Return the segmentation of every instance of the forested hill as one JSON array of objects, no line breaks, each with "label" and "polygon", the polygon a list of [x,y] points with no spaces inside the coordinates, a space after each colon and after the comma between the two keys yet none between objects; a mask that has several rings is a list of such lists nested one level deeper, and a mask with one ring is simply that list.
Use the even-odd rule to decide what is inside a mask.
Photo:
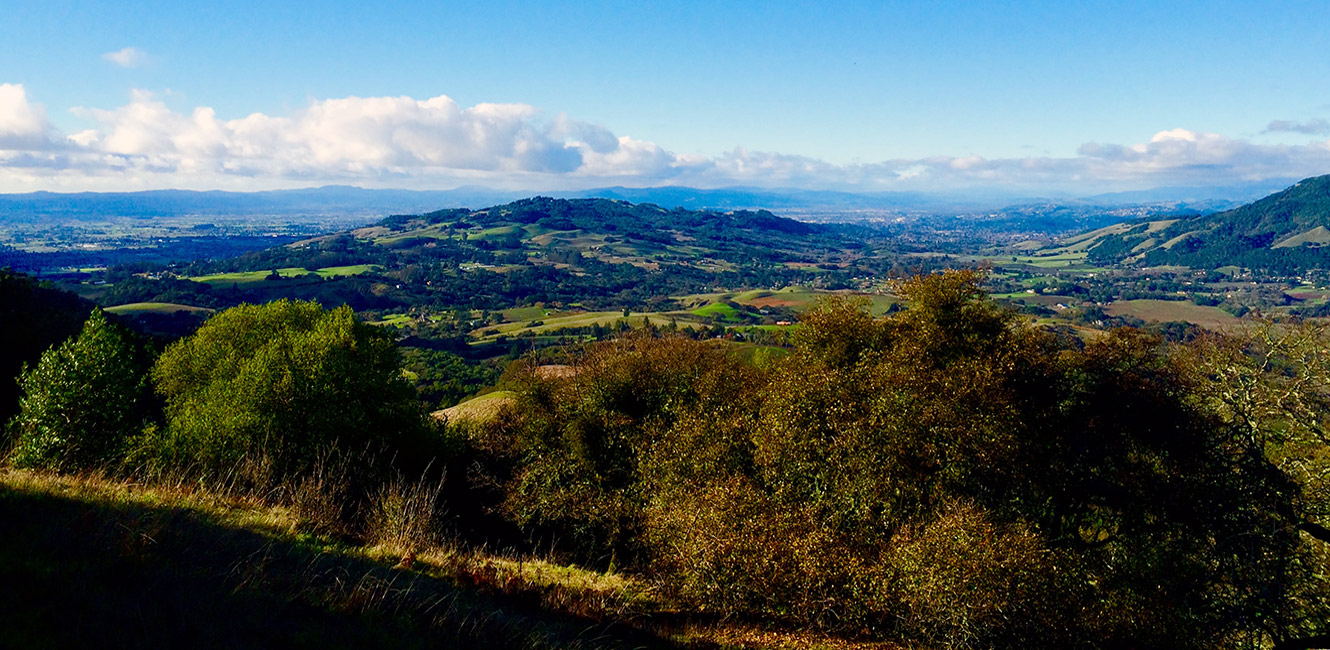
[{"label": "forested hill", "polygon": [[669,245],[685,241],[719,250],[730,250],[739,245],[801,249],[810,244],[802,238],[817,234],[829,235],[837,231],[832,227],[810,224],[778,216],[764,210],[723,212],[710,210],[666,209],[650,203],[638,204],[609,199],[558,199],[546,197],[534,197],[480,210],[456,209],[435,211],[424,215],[400,215],[387,218],[379,224],[394,231],[428,230],[429,226],[443,225],[459,233],[475,226],[484,229],[511,227],[515,236],[519,227],[525,233],[581,231],[586,234],[620,234],[626,239]]},{"label": "forested hill", "polygon": [[1310,268],[1324,268],[1330,265],[1330,176],[1326,175],[1305,179],[1282,191],[1238,208],[1218,213],[1162,221],[1158,220],[1106,229],[1089,251],[1091,259],[1099,263],[1134,262],[1149,266],[1182,265],[1198,268],[1213,268],[1232,265],[1283,274],[1294,274]]},{"label": "forested hill", "polygon": [[286,297],[349,305],[358,310],[404,311],[413,308],[498,310],[535,303],[572,305],[585,309],[651,311],[673,297],[712,292],[718,287],[766,288],[808,284],[823,289],[851,289],[856,278],[881,277],[903,263],[920,264],[901,255],[910,244],[886,226],[805,223],[763,211],[692,210],[606,199],[562,199],[535,197],[478,210],[461,208],[388,217],[371,226],[324,235],[229,258],[130,270],[138,274],[116,273],[100,298],[107,305],[159,302],[214,308]]}]

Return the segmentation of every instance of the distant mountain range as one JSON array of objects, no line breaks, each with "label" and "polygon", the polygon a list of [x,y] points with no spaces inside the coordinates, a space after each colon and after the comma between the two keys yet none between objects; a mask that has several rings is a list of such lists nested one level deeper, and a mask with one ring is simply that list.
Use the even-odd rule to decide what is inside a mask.
[{"label": "distant mountain range", "polygon": [[[150,218],[172,216],[248,217],[266,215],[292,219],[311,218],[366,222],[390,214],[415,214],[443,208],[479,208],[531,196],[533,192],[464,187],[450,190],[420,191],[327,186],[307,189],[252,192],[161,190],[119,193],[52,193],[0,194],[0,223],[27,223],[56,219],[73,221],[111,217]],[[1013,206],[1051,204],[1080,207],[1116,207],[1147,204],[1167,204],[1171,211],[1209,211],[1233,207],[1287,185],[1289,181],[1272,181],[1241,186],[1212,188],[1166,188],[1083,197],[1046,197],[972,192],[946,193],[890,192],[869,193],[740,187],[713,189],[678,187],[631,188],[612,187],[587,190],[540,193],[557,198],[606,198],[692,209],[760,209],[813,212],[872,211],[941,214],[973,213]]]}]

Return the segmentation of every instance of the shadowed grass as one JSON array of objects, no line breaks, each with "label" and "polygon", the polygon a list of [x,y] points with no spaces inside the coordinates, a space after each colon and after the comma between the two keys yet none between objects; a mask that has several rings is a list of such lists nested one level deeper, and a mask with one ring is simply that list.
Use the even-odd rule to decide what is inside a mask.
[{"label": "shadowed grass", "polygon": [[[373,546],[357,546],[313,532],[294,509],[267,505],[252,497],[223,496],[178,484],[173,489],[89,476],[61,476],[0,467],[0,608],[0,647],[63,648],[388,648],[547,649],[792,649],[861,650],[897,647],[775,629],[761,624],[720,621],[714,615],[676,610],[660,599],[650,584],[632,577],[443,543],[424,548],[418,540],[384,535]],[[394,485],[394,493],[433,509],[434,486]]]},{"label": "shadowed grass", "polygon": [[[384,648],[447,647],[482,648],[672,648],[678,645],[618,622],[603,609],[593,616],[578,616],[547,606],[558,599],[559,588],[529,588],[537,580],[513,579],[502,563],[477,564],[459,554],[438,566],[412,571],[389,568],[396,559],[382,550],[347,548],[329,539],[292,533],[294,522],[286,511],[143,490],[131,485],[0,470],[0,585],[0,647]],[[583,608],[593,604],[569,597]]]}]

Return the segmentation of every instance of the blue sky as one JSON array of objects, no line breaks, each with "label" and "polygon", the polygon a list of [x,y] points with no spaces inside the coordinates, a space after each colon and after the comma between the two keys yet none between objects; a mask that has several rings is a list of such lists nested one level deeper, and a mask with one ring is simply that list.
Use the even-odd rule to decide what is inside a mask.
[{"label": "blue sky", "polygon": [[341,183],[378,187],[451,187],[464,184],[537,190],[606,185],[778,186],[862,190],[947,190],[982,187],[1076,193],[1175,185],[1214,185],[1330,172],[1330,3],[980,2],[859,3],[583,2],[570,6],[552,3],[334,2],[84,3],[8,0],[0,30],[0,191],[166,188],[259,189]]}]

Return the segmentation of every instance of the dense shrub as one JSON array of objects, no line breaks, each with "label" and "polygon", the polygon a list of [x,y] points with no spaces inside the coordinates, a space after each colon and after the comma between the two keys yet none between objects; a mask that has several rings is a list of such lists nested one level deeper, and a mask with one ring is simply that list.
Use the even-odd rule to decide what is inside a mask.
[{"label": "dense shrub", "polygon": [[1067,635],[1066,610],[1050,596],[1063,596],[1056,584],[1058,567],[1040,535],[1020,524],[996,524],[984,510],[960,502],[940,509],[931,521],[903,528],[888,542],[880,575],[867,587],[876,598],[899,602],[898,618],[899,632],[904,637],[947,648],[990,647],[996,645],[1011,647],[1041,647],[1074,645],[1075,635]]},{"label": "dense shrub", "polygon": [[154,414],[155,404],[146,377],[149,360],[148,352],[129,332],[109,321],[101,309],[94,309],[79,334],[42,354],[36,366],[25,371],[18,381],[24,394],[20,402],[20,412],[12,423],[14,439],[11,461],[17,466],[75,471],[109,467],[123,459],[130,439],[141,433]]},{"label": "dense shrub", "polygon": [[589,347],[567,374],[541,377],[532,366],[513,378],[520,398],[492,427],[485,444],[508,455],[512,459],[503,509],[514,520],[534,530],[555,531],[581,560],[591,562],[624,561],[636,553],[645,493],[641,488],[645,460],[677,418],[704,403],[716,402],[750,383],[756,373],[718,344],[676,337],[654,338],[648,335],[632,335]]},{"label": "dense shrub", "polygon": [[[352,484],[370,475],[385,475],[394,463],[414,471],[428,463],[433,452],[427,422],[414,397],[413,389],[400,372],[396,347],[388,334],[358,321],[348,306],[327,311],[315,303],[283,300],[263,305],[243,305],[214,315],[194,335],[169,346],[151,371],[158,390],[165,400],[166,427],[145,440],[139,453],[151,466],[182,467],[206,477],[228,476],[245,463],[266,468],[266,476],[255,477],[258,484],[296,485],[320,463],[345,462],[351,469],[347,478]],[[344,461],[327,460],[340,454],[348,456]]]},{"label": "dense shrub", "polygon": [[[60,290],[48,282],[39,282],[29,277],[0,267],[0,323],[4,324],[4,344],[0,346],[0,424],[7,423],[18,413],[21,389],[16,380],[25,366],[34,366],[44,352],[68,338],[77,334],[93,308],[93,304],[71,293]],[[0,432],[0,447],[9,442]]]},{"label": "dense shrub", "polygon": [[658,579],[664,591],[703,610],[948,647],[1018,647],[1079,644],[1091,647],[1214,647],[1324,599],[1306,547],[1284,513],[1301,502],[1294,482],[1271,466],[1268,445],[1241,444],[1240,422],[1204,397],[1213,376],[1157,338],[1126,329],[1076,345],[1019,321],[984,297],[975,272],[951,272],[914,279],[898,288],[910,307],[880,320],[852,301],[829,300],[807,314],[794,353],[761,369],[736,363],[704,343],[640,336],[588,348],[569,378],[543,378],[531,371],[517,386],[518,404],[478,439],[512,463],[503,479],[508,517],[531,532],[542,531],[585,562],[609,557]]}]

